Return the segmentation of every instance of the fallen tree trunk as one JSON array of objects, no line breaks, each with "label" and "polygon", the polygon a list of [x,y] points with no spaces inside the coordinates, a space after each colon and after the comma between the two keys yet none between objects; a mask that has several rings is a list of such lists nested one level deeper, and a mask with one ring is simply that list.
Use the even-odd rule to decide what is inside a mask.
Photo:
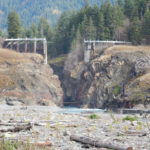
[{"label": "fallen tree trunk", "polygon": [[[19,123],[0,123],[0,126],[25,126],[29,124],[29,123],[21,122],[17,122]],[[30,124],[31,124],[32,123],[30,123]]]},{"label": "fallen tree trunk", "polygon": [[82,144],[86,144],[96,147],[101,148],[105,148],[117,150],[133,150],[133,148],[131,147],[127,147],[123,145],[119,145],[111,143],[99,141],[86,137],[80,137],[75,135],[71,135],[73,136],[70,136],[70,140],[82,143]]},{"label": "fallen tree trunk", "polygon": [[0,129],[0,132],[18,132],[24,130],[29,130],[33,127],[32,126],[29,122],[28,124],[18,125],[16,125],[16,126],[5,129]]},{"label": "fallen tree trunk", "polygon": [[144,132],[131,131],[127,131],[123,133],[126,135],[131,136],[147,136],[148,133]]}]

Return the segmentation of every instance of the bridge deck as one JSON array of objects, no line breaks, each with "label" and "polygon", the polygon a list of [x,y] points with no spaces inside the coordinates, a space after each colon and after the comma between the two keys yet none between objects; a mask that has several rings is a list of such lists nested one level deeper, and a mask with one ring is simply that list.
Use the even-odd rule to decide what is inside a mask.
[{"label": "bridge deck", "polygon": [[115,44],[131,44],[131,42],[123,41],[111,41],[105,40],[107,41],[95,40],[84,40],[84,43],[108,43],[112,44],[110,43]]},{"label": "bridge deck", "polygon": [[6,39],[3,41],[46,41],[46,38],[18,38],[16,39]]}]

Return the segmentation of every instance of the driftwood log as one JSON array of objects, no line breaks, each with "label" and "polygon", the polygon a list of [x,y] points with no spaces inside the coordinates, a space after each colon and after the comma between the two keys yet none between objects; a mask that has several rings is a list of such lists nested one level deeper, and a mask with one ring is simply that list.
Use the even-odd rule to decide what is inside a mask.
[{"label": "driftwood log", "polygon": [[0,123],[0,126],[25,126],[32,123],[29,122],[29,123],[22,122],[18,122],[14,123],[16,122],[12,123],[8,122],[9,123]]},{"label": "driftwood log", "polygon": [[[26,124],[16,125],[12,127],[11,125],[10,128],[4,129],[0,129],[0,132],[18,132],[24,130],[30,130],[32,127],[33,126],[29,123]],[[7,123],[7,125],[8,125],[8,124]]]},{"label": "driftwood log", "polygon": [[112,143],[105,142],[96,140],[86,137],[80,137],[75,135],[71,135],[70,138],[70,140],[82,143],[82,144],[86,144],[96,147],[101,148],[105,148],[117,150],[133,150],[133,148],[131,147],[127,147],[123,145],[119,145]]},{"label": "driftwood log", "polygon": [[53,144],[49,141],[44,141],[46,142],[41,142],[33,143],[34,146],[43,147],[51,147],[52,145]]},{"label": "driftwood log", "polygon": [[141,136],[139,137],[143,136],[147,136],[149,134],[145,132],[131,131],[127,131],[123,134],[130,136]]}]

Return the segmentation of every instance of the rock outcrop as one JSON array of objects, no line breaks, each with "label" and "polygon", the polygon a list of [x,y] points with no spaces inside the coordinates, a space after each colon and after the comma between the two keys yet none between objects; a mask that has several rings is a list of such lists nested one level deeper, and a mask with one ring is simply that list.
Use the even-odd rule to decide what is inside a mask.
[{"label": "rock outcrop", "polygon": [[61,86],[60,87],[60,82],[57,76],[53,74],[53,70],[47,65],[43,64],[43,58],[41,55],[37,54],[18,53],[13,51],[4,49],[0,49],[0,103],[2,104],[15,105],[37,105],[35,104],[44,105],[57,105],[61,106],[63,102],[63,92]]},{"label": "rock outcrop", "polygon": [[112,107],[116,108],[125,107],[130,108],[138,106],[141,104],[146,107],[150,102],[150,46],[135,46],[119,45],[117,46],[113,46],[105,50],[98,55],[92,55],[94,56],[89,63],[84,63],[83,61],[79,61],[73,68],[69,70],[69,69],[65,71],[65,78],[63,82],[66,93],[66,100],[71,101],[76,101],[79,106],[88,107],[105,108]]}]

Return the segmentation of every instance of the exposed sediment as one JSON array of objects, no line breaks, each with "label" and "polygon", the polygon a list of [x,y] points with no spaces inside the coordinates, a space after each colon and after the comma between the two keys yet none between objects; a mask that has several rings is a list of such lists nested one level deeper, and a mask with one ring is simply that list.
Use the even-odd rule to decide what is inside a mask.
[{"label": "exposed sediment", "polygon": [[[103,113],[97,112],[93,113],[89,113],[84,112],[80,113],[76,112],[67,114],[63,113],[61,109],[55,109],[52,107],[44,107],[38,106],[30,107],[11,107],[1,106],[0,108],[1,112],[0,117],[1,122],[0,123],[0,130],[3,131],[5,129],[13,129],[14,125],[20,126],[24,126],[30,124],[31,128],[15,132],[8,132],[5,130],[5,132],[0,132],[1,138],[4,140],[29,142],[27,144],[34,143],[38,145],[43,143],[43,147],[38,148],[40,149],[64,150],[68,149],[69,150],[86,150],[87,148],[91,150],[95,150],[99,149],[93,146],[95,145],[86,144],[82,144],[69,139],[73,136],[89,138],[94,141],[101,141],[104,143],[111,143],[114,145],[121,145],[123,149],[123,147],[131,147],[136,150],[149,150],[150,144],[149,140],[150,138],[149,122],[150,116],[146,115],[141,116],[137,114],[136,116],[130,115],[122,115],[110,113]],[[63,110],[63,112],[69,112],[69,110]]]}]

